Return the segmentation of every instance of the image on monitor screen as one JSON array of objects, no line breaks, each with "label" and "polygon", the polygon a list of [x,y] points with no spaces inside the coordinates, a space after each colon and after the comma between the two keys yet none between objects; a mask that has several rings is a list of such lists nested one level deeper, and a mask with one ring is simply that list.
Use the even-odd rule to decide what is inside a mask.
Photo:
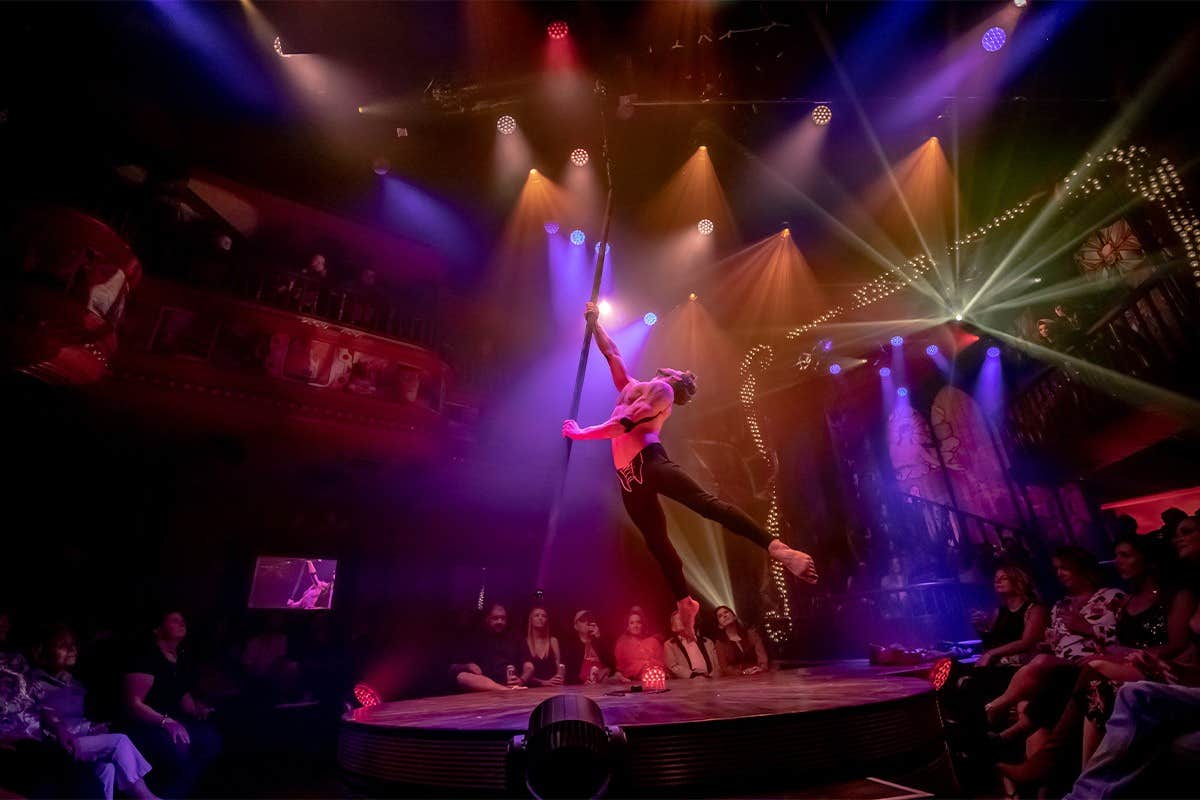
[{"label": "image on monitor screen", "polygon": [[337,561],[332,559],[289,557],[259,556],[256,561],[252,585],[248,604],[249,608],[309,610],[326,610],[332,607],[336,578]]}]

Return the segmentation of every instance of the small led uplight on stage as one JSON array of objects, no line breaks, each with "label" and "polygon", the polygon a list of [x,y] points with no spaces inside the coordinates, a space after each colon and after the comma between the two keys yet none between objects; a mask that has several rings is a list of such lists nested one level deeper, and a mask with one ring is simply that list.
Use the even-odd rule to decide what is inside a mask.
[{"label": "small led uplight on stage", "polygon": [[656,314],[652,312],[649,312],[644,315],[643,320],[644,324],[648,326],[654,326],[658,320],[658,318]]},{"label": "small led uplight on stage", "polygon": [[840,364],[834,363],[829,365],[828,372],[832,375],[837,375],[842,372],[842,368]]},{"label": "small led uplight on stage", "polygon": [[890,377],[892,373],[890,368],[885,366],[879,369],[879,373],[880,377],[885,378]]},{"label": "small led uplight on stage", "polygon": [[544,223],[544,229],[546,233],[550,235],[554,235],[558,233],[560,229],[559,223],[552,221],[548,221]]},{"label": "small led uplight on stage", "polygon": [[981,38],[981,45],[984,50],[990,53],[998,52],[1005,44],[1007,39],[1007,35],[1004,29],[998,26],[994,26],[986,30]]},{"label": "small led uplight on stage", "polygon": [[830,123],[832,116],[831,108],[827,105],[822,104],[815,107],[811,113],[811,117],[814,123],[818,126],[825,126]]},{"label": "small led uplight on stage", "polygon": [[715,226],[712,220],[706,218],[700,220],[697,224],[697,230],[701,235],[708,236],[714,232]]},{"label": "small led uplight on stage", "polygon": [[938,355],[939,351],[939,347],[935,344],[931,344],[925,348],[925,352],[927,355],[932,357]]},{"label": "small led uplight on stage", "polygon": [[[605,247],[605,251],[606,257],[611,251],[611,243],[606,243]],[[594,249],[594,253],[599,256],[600,248],[600,243],[596,242]]]},{"label": "small led uplight on stage", "polygon": [[899,347],[903,345],[904,341],[903,337],[897,335],[890,338],[890,344],[894,347]]},{"label": "small led uplight on stage", "polygon": [[377,706],[381,704],[381,698],[378,692],[367,683],[360,682],[355,685],[353,689],[353,693],[356,701],[364,708],[369,708]]},{"label": "small led uplight on stage", "polygon": [[503,135],[511,135],[515,133],[517,129],[517,124],[515,118],[510,115],[504,115],[498,118],[496,125],[498,132]]},{"label": "small led uplight on stage", "polygon": [[278,56],[283,57],[286,55],[283,48],[281,37],[275,36],[273,43],[273,48]]},{"label": "small led uplight on stage", "polygon": [[902,386],[897,389],[897,395],[901,397],[908,397],[908,389]]},{"label": "small led uplight on stage", "polygon": [[560,40],[566,38],[569,32],[569,26],[565,21],[557,20],[550,23],[547,27],[547,33],[549,37],[554,40]]},{"label": "small led uplight on stage", "polygon": [[590,159],[587,149],[581,148],[575,148],[570,155],[570,162],[577,167],[582,167],[587,165]]},{"label": "small led uplight on stage", "polygon": [[986,354],[988,358],[999,358],[1001,354],[1000,348],[996,346],[991,346],[986,349]]},{"label": "small led uplight on stage", "polygon": [[569,239],[571,243],[576,246],[582,246],[586,240],[586,234],[580,229],[576,229],[571,232]]},{"label": "small led uplight on stage", "polygon": [[542,701],[531,713],[526,734],[515,737],[510,741],[506,755],[506,768],[509,791],[514,794],[527,792],[535,798],[597,798],[608,794],[615,784],[623,783],[627,764],[625,735],[618,726],[606,726],[602,711],[596,702],[582,694],[559,694]]}]

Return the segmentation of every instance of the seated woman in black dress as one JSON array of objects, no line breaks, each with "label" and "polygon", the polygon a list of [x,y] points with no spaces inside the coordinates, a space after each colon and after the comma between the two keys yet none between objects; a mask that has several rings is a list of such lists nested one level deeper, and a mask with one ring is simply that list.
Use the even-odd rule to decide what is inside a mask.
[{"label": "seated woman in black dress", "polygon": [[559,674],[559,666],[562,662],[561,652],[558,639],[550,634],[548,611],[544,607],[536,606],[530,610],[527,622],[527,633],[523,643],[522,652],[523,661],[522,680],[527,686],[561,686],[564,682],[564,676]]},{"label": "seated woman in black dress", "polygon": [[171,611],[162,615],[154,630],[154,641],[135,657],[125,676],[123,702],[129,737],[155,767],[148,780],[155,792],[166,797],[188,796],[208,764],[220,751],[220,739],[214,727],[206,721],[212,710],[191,695],[196,675],[183,644],[188,631],[183,613]]},{"label": "seated woman in black dress", "polygon": [[717,637],[717,652],[721,665],[721,673],[727,676],[755,674],[769,670],[769,660],[765,645],[756,628],[752,627],[744,627],[732,609],[727,606],[717,606],[716,615],[719,630]]},{"label": "seated woman in black dress", "polygon": [[1030,659],[1043,639],[1048,622],[1047,610],[1037,599],[1032,578],[1026,570],[1016,565],[1001,565],[995,572],[993,585],[999,601],[998,608],[989,615],[976,611],[972,616],[972,622],[981,635],[983,651],[977,663],[979,667],[996,666],[1017,667]]}]

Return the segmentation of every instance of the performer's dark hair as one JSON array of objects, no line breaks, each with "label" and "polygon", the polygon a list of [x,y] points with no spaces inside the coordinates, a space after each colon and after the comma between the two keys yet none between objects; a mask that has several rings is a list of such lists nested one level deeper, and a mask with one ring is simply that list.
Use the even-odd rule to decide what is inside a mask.
[{"label": "performer's dark hair", "polygon": [[671,383],[673,389],[674,399],[674,404],[679,405],[686,405],[692,398],[695,394],[697,389],[696,385],[695,376],[689,371],[684,371],[680,376],[671,378],[669,382]]},{"label": "performer's dark hair", "polygon": [[[748,628],[742,622],[734,610],[728,606],[724,605],[719,605],[714,610],[714,614],[718,613],[722,608],[728,610],[735,620],[731,623],[731,627],[734,627],[740,638],[745,638],[748,632]],[[728,639],[728,634],[725,629],[718,628],[718,636]]]}]

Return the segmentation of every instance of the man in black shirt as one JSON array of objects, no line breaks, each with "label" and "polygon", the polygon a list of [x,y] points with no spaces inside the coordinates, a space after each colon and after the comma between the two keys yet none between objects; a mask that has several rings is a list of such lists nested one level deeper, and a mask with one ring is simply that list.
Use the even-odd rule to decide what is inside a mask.
[{"label": "man in black shirt", "polygon": [[472,638],[464,649],[462,657],[449,668],[459,686],[471,691],[503,691],[526,688],[521,682],[519,676],[521,661],[517,643],[508,635],[507,610],[502,604],[493,603],[484,618],[482,629]]}]

